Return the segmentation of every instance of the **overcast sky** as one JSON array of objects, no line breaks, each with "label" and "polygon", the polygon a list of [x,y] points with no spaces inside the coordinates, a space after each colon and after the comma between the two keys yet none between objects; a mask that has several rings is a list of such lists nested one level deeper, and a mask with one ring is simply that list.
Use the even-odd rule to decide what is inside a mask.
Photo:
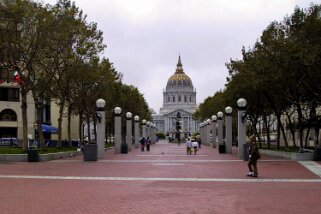
[{"label": "overcast sky", "polygon": [[[137,87],[144,96],[150,107],[158,113],[163,101],[163,90],[166,86],[168,79],[175,71],[179,53],[180,53],[185,73],[190,77],[197,92],[197,104],[203,102],[205,98],[224,88],[228,72],[224,64],[231,59],[241,59],[241,52],[242,46],[248,47],[252,46],[260,36],[263,30],[274,20],[281,21],[287,15],[292,14],[295,6],[306,8],[310,6],[312,0],[76,0],[76,5],[88,15],[88,21],[96,22],[103,33],[104,41],[107,47],[103,55],[114,63],[115,69],[123,74],[123,82]],[[57,0],[45,0],[46,3],[54,4]],[[320,5],[321,0],[312,1]]]}]

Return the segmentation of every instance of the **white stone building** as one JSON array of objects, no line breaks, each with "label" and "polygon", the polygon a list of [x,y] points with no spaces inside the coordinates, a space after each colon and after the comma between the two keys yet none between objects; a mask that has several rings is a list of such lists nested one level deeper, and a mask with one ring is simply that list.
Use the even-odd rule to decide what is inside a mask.
[{"label": "white stone building", "polygon": [[159,114],[152,114],[153,122],[156,126],[157,132],[163,132],[171,134],[174,133],[176,128],[177,112],[180,112],[181,118],[181,131],[187,134],[191,134],[198,131],[198,125],[199,121],[192,120],[192,114],[196,111],[197,107],[196,100],[196,91],[193,86],[193,84],[189,76],[187,76],[184,72],[180,56],[179,57],[177,67],[175,72],[168,80],[166,87],[163,92],[163,107],[160,108]]}]

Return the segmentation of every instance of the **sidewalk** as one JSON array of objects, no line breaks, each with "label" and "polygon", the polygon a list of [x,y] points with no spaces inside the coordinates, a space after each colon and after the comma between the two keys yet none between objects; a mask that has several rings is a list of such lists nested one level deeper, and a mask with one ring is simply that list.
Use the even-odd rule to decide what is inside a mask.
[{"label": "sidewalk", "polygon": [[113,150],[106,151],[105,158],[96,162],[83,162],[81,156],[46,162],[30,163],[26,162],[16,163],[0,163],[0,184],[1,198],[0,203],[1,213],[7,214],[36,213],[139,213],[241,213],[274,213],[320,213],[321,208],[319,204],[321,196],[321,177],[304,166],[317,170],[321,168],[320,163],[310,162],[299,163],[295,161],[279,159],[264,155],[258,164],[259,170],[259,178],[249,178],[245,176],[247,172],[247,162],[238,159],[236,154],[237,148],[233,148],[233,154],[221,154],[215,149],[203,146],[197,155],[186,155],[185,145],[169,144],[163,140],[151,146],[151,152],[141,152],[140,149],[135,149],[127,154],[114,154]]}]

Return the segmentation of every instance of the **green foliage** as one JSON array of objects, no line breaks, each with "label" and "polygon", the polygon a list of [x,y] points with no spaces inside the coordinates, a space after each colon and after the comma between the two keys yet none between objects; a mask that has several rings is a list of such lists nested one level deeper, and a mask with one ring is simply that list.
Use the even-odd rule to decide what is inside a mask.
[{"label": "green foliage", "polygon": [[161,132],[157,132],[156,135],[158,139],[166,139],[166,137],[165,133]]},{"label": "green foliage", "polygon": [[[200,104],[198,109],[194,116],[199,119],[205,119],[218,112],[223,110],[225,106],[230,105],[233,109],[237,109],[236,102],[241,96],[247,100],[247,111],[254,126],[262,118],[266,121],[268,116],[274,114],[278,118],[289,109],[294,109],[298,116],[298,127],[300,131],[300,145],[302,149],[302,143],[303,127],[311,126],[316,123],[311,121],[309,118],[315,118],[316,109],[320,107],[321,101],[321,34],[321,6],[312,4],[308,9],[303,9],[296,7],[293,14],[284,18],[281,22],[274,21],[263,31],[259,40],[251,47],[247,49],[243,47],[242,52],[242,59],[231,59],[226,65],[229,75],[227,78],[226,88],[222,91],[215,93],[213,97],[208,97],[204,102]],[[310,115],[304,115],[304,112],[310,112]]]},{"label": "green foliage", "polygon": [[[96,108],[96,99],[103,98],[106,102],[106,118],[108,126],[112,126],[113,109],[119,105],[125,112],[129,111],[147,120],[151,119],[147,102],[136,87],[122,84],[122,74],[118,73],[111,62],[104,58],[100,59],[100,55],[106,46],[103,42],[103,34],[98,28],[96,23],[88,23],[82,10],[77,7],[75,3],[69,0],[60,0],[54,5],[19,0],[15,1],[6,1],[0,5],[0,18],[1,22],[0,29],[0,63],[14,64],[18,61],[19,73],[22,77],[24,84],[20,86],[23,94],[27,94],[31,90],[35,100],[42,99],[50,100],[54,99],[60,108],[59,124],[61,124],[64,108],[68,108],[68,116],[79,115],[81,119],[85,118],[88,121],[93,121]],[[27,117],[23,117],[24,143],[26,149],[27,137]],[[21,105],[26,112],[27,106],[27,101]],[[42,108],[40,101],[37,106],[39,112]],[[58,141],[60,143],[60,125],[58,125],[59,130]],[[45,141],[41,138],[42,147]],[[42,121],[39,120],[38,128]],[[38,133],[42,132],[40,127]]]}]

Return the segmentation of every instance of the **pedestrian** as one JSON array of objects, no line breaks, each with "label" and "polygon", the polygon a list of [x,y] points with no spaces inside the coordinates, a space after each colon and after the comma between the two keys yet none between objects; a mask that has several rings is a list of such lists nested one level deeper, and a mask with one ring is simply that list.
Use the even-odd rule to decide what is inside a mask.
[{"label": "pedestrian", "polygon": [[187,155],[191,155],[192,151],[191,152],[192,144],[192,143],[190,139],[188,137],[186,140],[186,143]]},{"label": "pedestrian", "polygon": [[144,149],[146,141],[145,137],[142,137],[140,140],[141,147],[141,151],[144,152]]},{"label": "pedestrian", "polygon": [[198,150],[198,142],[197,141],[193,141],[192,144],[193,149],[194,153],[195,156]]},{"label": "pedestrian", "polygon": [[248,142],[249,144],[249,157],[248,166],[249,172],[247,175],[247,176],[254,177],[258,177],[257,161],[261,158],[261,156],[255,140],[255,136],[253,135],[252,134],[249,138]]},{"label": "pedestrian", "polygon": [[150,147],[151,141],[149,137],[147,137],[146,143],[146,147],[147,151],[150,151]]},{"label": "pedestrian", "polygon": [[197,139],[199,149],[201,149],[201,138],[200,137],[198,138]]}]

